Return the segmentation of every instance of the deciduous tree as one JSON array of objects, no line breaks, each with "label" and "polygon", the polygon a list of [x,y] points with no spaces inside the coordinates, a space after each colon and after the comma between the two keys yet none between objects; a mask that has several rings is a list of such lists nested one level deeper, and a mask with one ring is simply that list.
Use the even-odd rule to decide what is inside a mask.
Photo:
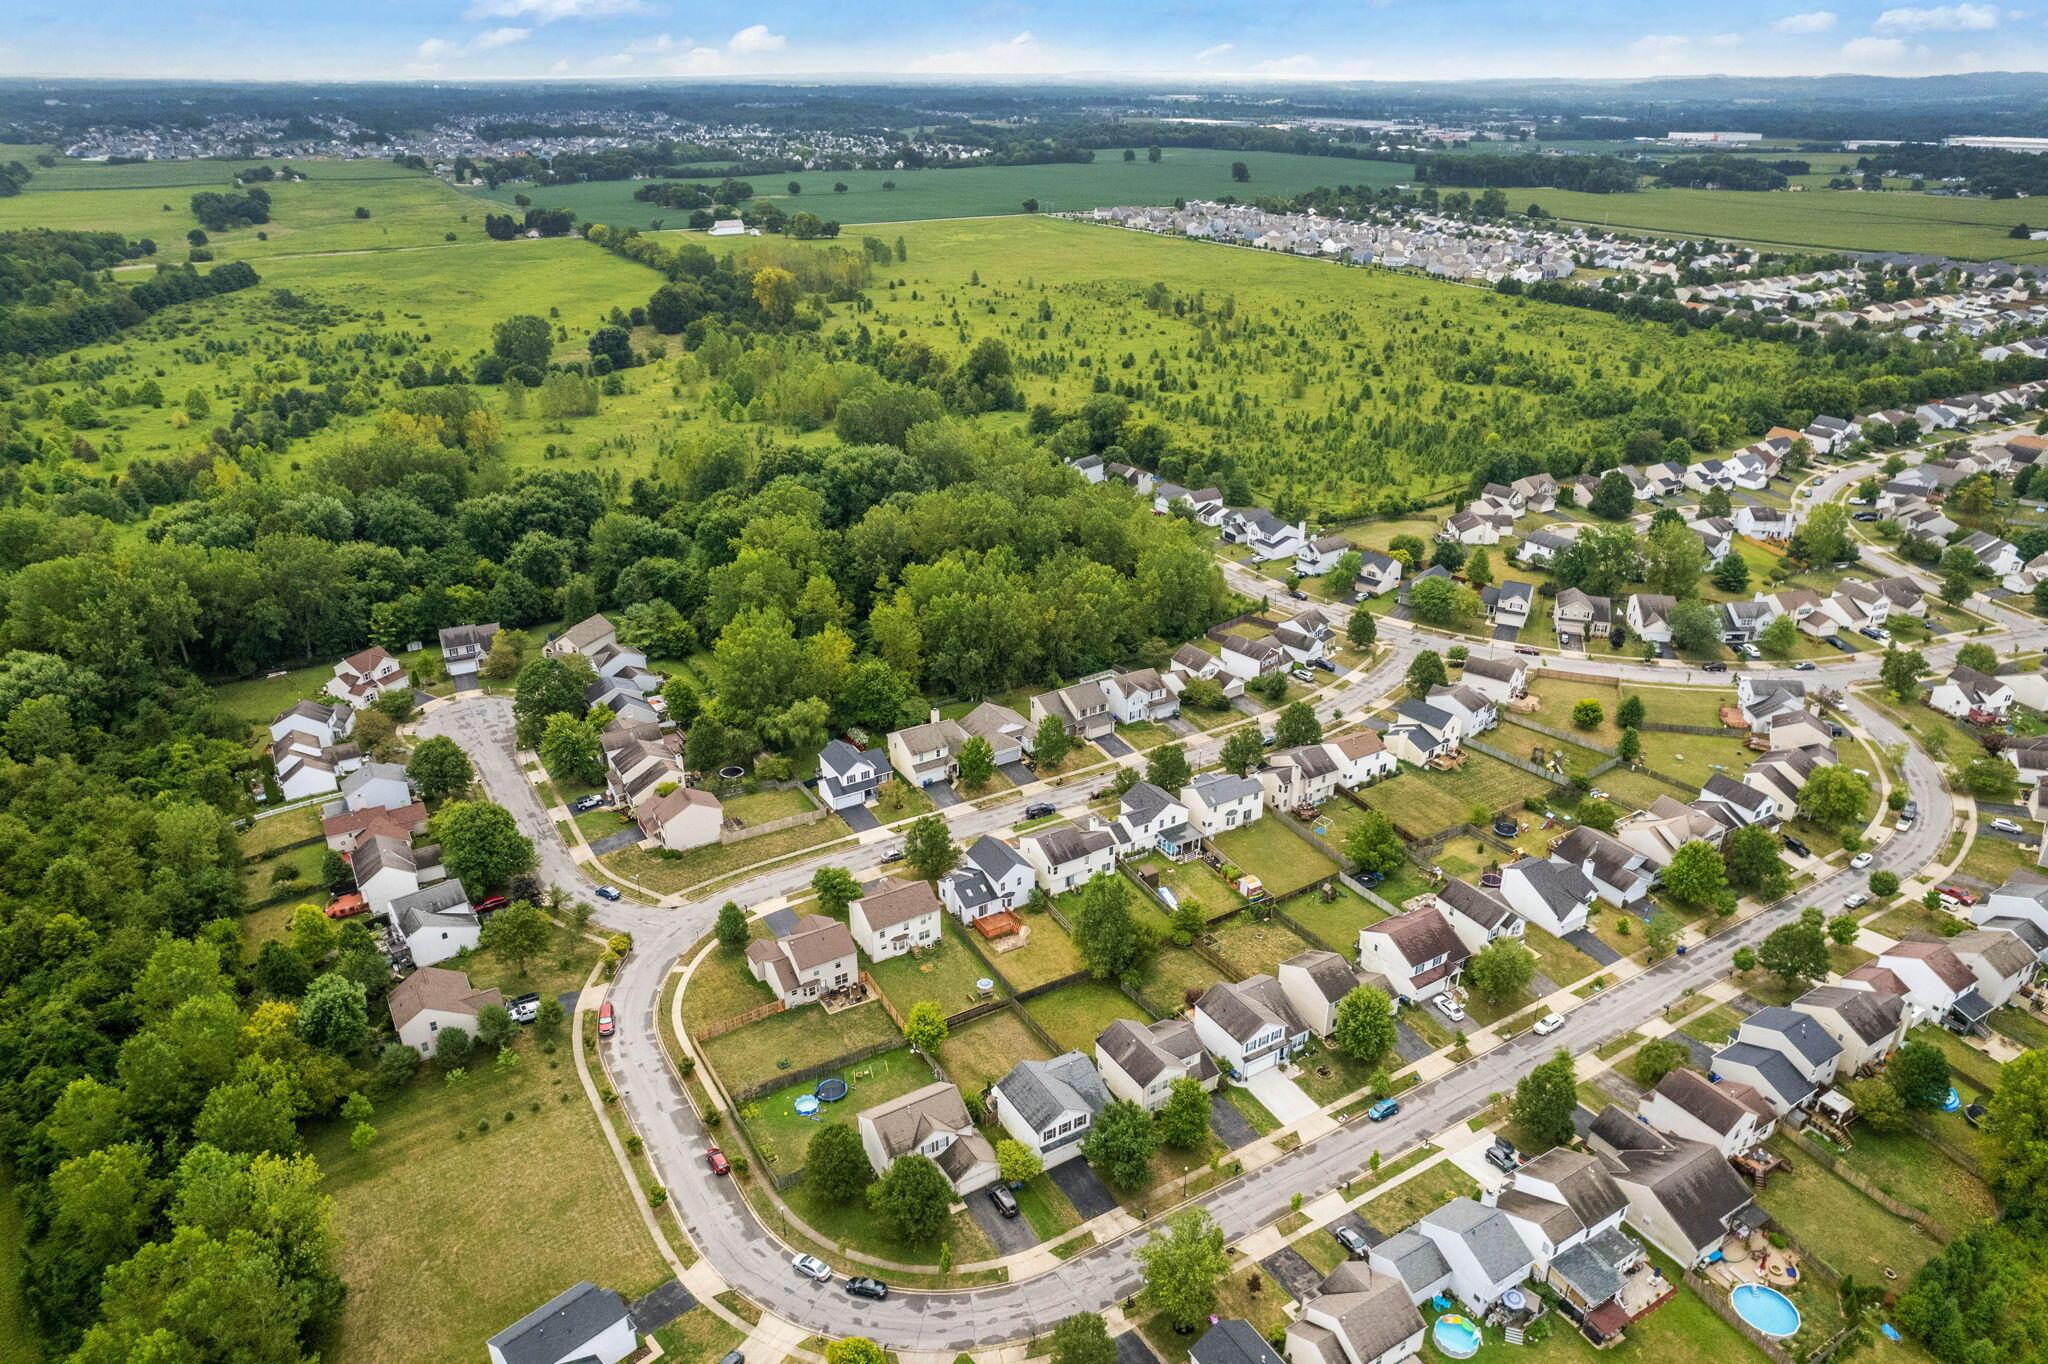
[{"label": "deciduous tree", "polygon": [[1223,1231],[1205,1210],[1192,1207],[1174,1215],[1135,1252],[1145,1281],[1143,1301],[1177,1330],[1190,1331],[1205,1320],[1216,1306],[1219,1286],[1230,1269]]},{"label": "deciduous tree", "polygon": [[804,1180],[831,1203],[844,1204],[859,1196],[876,1177],[858,1133],[846,1122],[832,1121],[818,1128],[807,1142],[804,1166]]},{"label": "deciduous tree", "polygon": [[474,780],[474,771],[468,756],[452,738],[438,735],[423,740],[415,749],[407,765],[407,775],[422,800],[430,806],[437,806],[448,799],[466,792]]},{"label": "deciduous tree", "polygon": [[1533,1140],[1548,1145],[1562,1145],[1574,1137],[1572,1117],[1578,1103],[1574,1063],[1570,1054],[1560,1048],[1552,1058],[1536,1066],[1518,1082],[1512,1108],[1514,1119]]},{"label": "deciduous tree", "polygon": [[1149,1177],[1149,1163],[1158,1141],[1152,1114],[1139,1105],[1125,1100],[1113,1100],[1095,1117],[1082,1146],[1083,1157],[1114,1187],[1127,1191],[1143,1188]]},{"label": "deciduous tree", "polygon": [[1157,1117],[1158,1136],[1164,1144],[1175,1149],[1190,1150],[1200,1146],[1209,1134],[1211,1109],[1210,1097],[1198,1080],[1183,1078],[1172,1082],[1167,1100],[1160,1106]]},{"label": "deciduous tree", "polygon": [[1372,986],[1362,985],[1353,988],[1338,1003],[1333,1021],[1331,1040],[1338,1050],[1365,1065],[1374,1065],[1393,1050],[1397,1037],[1392,1005],[1386,993]]}]

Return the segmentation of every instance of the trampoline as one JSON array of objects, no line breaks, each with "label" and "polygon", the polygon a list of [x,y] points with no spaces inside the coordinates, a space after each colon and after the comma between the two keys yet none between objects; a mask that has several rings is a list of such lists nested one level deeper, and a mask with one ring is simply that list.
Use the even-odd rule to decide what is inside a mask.
[{"label": "trampoline", "polygon": [[796,1097],[794,1104],[795,1112],[800,1116],[815,1118],[819,1108],[819,1101],[815,1095],[807,1094]]},{"label": "trampoline", "polygon": [[848,1092],[848,1084],[841,1078],[828,1078],[817,1083],[814,1092],[813,1101],[814,1108],[817,1101],[832,1103],[844,1099]]}]

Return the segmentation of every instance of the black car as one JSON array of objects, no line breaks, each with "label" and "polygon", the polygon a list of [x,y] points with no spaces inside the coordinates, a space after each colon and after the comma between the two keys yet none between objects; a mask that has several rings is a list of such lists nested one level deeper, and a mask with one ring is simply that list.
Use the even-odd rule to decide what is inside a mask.
[{"label": "black car", "polygon": [[998,1183],[989,1188],[989,1198],[1001,1216],[1007,1219],[1015,1219],[1019,1214],[1020,1209],[1012,1191],[1006,1184]]},{"label": "black car", "polygon": [[1308,595],[1303,591],[1299,589],[1289,589],[1289,597],[1298,600],[1308,600]]},{"label": "black car", "polygon": [[1352,1225],[1335,1225],[1331,1230],[1334,1237],[1353,1260],[1362,1260],[1367,1258],[1370,1252],[1370,1245],[1364,1235]]},{"label": "black car", "polygon": [[1027,806],[1024,812],[1025,819],[1035,819],[1049,817],[1056,813],[1056,809],[1051,803],[1039,802]]},{"label": "black car", "polygon": [[888,1295],[888,1287],[880,1281],[869,1277],[850,1277],[844,1281],[845,1290],[852,1295],[877,1301],[885,1300]]},{"label": "black car", "polygon": [[1485,1154],[1486,1160],[1500,1170],[1511,1173],[1518,1168],[1520,1162],[1514,1146],[1505,1138],[1497,1137]]},{"label": "black car", "polygon": [[1852,520],[1861,523],[1875,522],[1879,520],[1879,513],[1865,511],[1856,513],[1852,516]]},{"label": "black car", "polygon": [[1787,835],[1782,838],[1782,844],[1784,848],[1802,857],[1811,856],[1810,848],[1797,838]]},{"label": "black car", "polygon": [[1729,666],[1723,661],[1715,660],[1703,664],[1703,670],[1709,672],[1726,672]]}]

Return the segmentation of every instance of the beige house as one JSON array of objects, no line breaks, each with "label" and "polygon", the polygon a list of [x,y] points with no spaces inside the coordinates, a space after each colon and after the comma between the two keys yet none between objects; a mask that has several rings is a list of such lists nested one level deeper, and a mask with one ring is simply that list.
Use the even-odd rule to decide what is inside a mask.
[{"label": "beige house", "polygon": [[588,657],[618,645],[614,624],[602,614],[595,614],[572,626],[546,643],[542,649],[546,656],[557,657],[580,653]]},{"label": "beige house", "polygon": [[939,1081],[859,1113],[856,1121],[864,1149],[877,1174],[885,1172],[899,1157],[914,1153],[930,1158],[951,1181],[956,1193],[963,1196],[995,1182],[999,1173],[993,1146],[976,1128],[957,1086]]},{"label": "beige house", "polygon": [[751,941],[745,953],[753,976],[773,989],[786,1006],[795,1007],[817,999],[823,993],[853,984],[858,976],[857,947],[846,926],[826,917],[806,916],[784,938]]},{"label": "beige house", "polygon": [[1639,1103],[1638,1116],[1653,1129],[1668,1136],[1712,1145],[1726,1158],[1736,1157],[1763,1143],[1775,1130],[1776,1114],[1767,1101],[1749,1085],[1726,1079],[1712,1081],[1692,1070],[1681,1068],[1669,1072]]},{"label": "beige house", "polygon": [[[1333,1030],[1337,1005],[1354,989],[1366,982],[1354,968],[1337,953],[1319,949],[1311,949],[1281,961],[1274,971],[1284,997],[1305,1026],[1318,1037],[1328,1037]],[[1376,982],[1385,990],[1386,982]]]},{"label": "beige house", "polygon": [[941,934],[941,904],[929,881],[915,880],[872,891],[849,905],[850,930],[855,943],[874,961],[886,960],[937,943]]},{"label": "beige house", "polygon": [[666,794],[655,795],[641,802],[636,814],[636,820],[643,834],[671,851],[684,851],[718,842],[723,824],[722,806],[716,796],[702,790],[679,786]]},{"label": "beige house", "polygon": [[1168,1098],[1173,1084],[1180,1079],[1193,1079],[1213,1093],[1220,1073],[1189,1019],[1175,1018],[1147,1025],[1130,1019],[1119,1019],[1097,1036],[1095,1048],[1096,1065],[1110,1094],[1154,1111]]},{"label": "beige house", "polygon": [[504,1002],[499,989],[475,989],[464,972],[428,966],[417,970],[392,989],[387,1000],[391,1019],[401,1043],[431,1057],[441,1030],[458,1027],[474,1037],[478,1015],[483,1009]]},{"label": "beige house", "polygon": [[957,772],[957,758],[969,735],[955,722],[938,719],[935,711],[932,722],[889,733],[886,745],[891,764],[904,780],[920,788],[952,780]]}]

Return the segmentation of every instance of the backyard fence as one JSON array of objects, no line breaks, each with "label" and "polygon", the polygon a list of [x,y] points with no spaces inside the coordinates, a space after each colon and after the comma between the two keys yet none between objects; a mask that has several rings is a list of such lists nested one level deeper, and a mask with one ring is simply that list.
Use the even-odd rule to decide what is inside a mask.
[{"label": "backyard fence", "polygon": [[263,862],[273,860],[285,854],[325,842],[324,834],[315,834],[244,857],[245,862]]},{"label": "backyard fence", "polygon": [[845,1068],[873,1058],[903,1045],[901,1036],[892,1037],[806,1067],[778,1072],[771,1078],[739,1090],[728,1090],[728,1098],[737,1106],[786,1088],[815,1083]]},{"label": "backyard fence", "polygon": [[721,827],[719,837],[720,844],[734,844],[772,833],[817,822],[825,818],[828,812],[821,808],[813,809],[757,824],[735,828]]},{"label": "backyard fence", "polygon": [[1590,749],[1611,756],[1617,756],[1617,750],[1585,735],[1571,733],[1517,714],[1511,721],[1503,721],[1520,727],[1529,729],[1562,742]]},{"label": "backyard fence", "polygon": [[1537,764],[1490,744],[1468,737],[1462,741],[1466,747],[1539,777],[1559,786],[1569,785],[1568,779]]},{"label": "backyard fence", "polygon": [[1737,1313],[1730,1302],[1728,1291],[1694,1269],[1685,1269],[1684,1278],[1700,1300],[1776,1364],[1795,1364],[1793,1357],[1778,1340],[1755,1329]]},{"label": "backyard fence", "polygon": [[1728,726],[1704,726],[1672,724],[1645,720],[1639,728],[1644,731],[1648,731],[1705,737],[1734,737],[1739,732]]},{"label": "backyard fence", "polygon": [[1912,1223],[1916,1228],[1938,1241],[1942,1240],[1945,1234],[1942,1229],[1924,1214],[1888,1194],[1839,1159],[1836,1155],[1807,1136],[1800,1142],[1800,1152],[1860,1191],[1890,1213]]},{"label": "backyard fence", "polygon": [[784,1010],[786,1006],[781,1000],[773,1000],[740,1014],[691,1030],[698,1044],[702,1044]]}]

